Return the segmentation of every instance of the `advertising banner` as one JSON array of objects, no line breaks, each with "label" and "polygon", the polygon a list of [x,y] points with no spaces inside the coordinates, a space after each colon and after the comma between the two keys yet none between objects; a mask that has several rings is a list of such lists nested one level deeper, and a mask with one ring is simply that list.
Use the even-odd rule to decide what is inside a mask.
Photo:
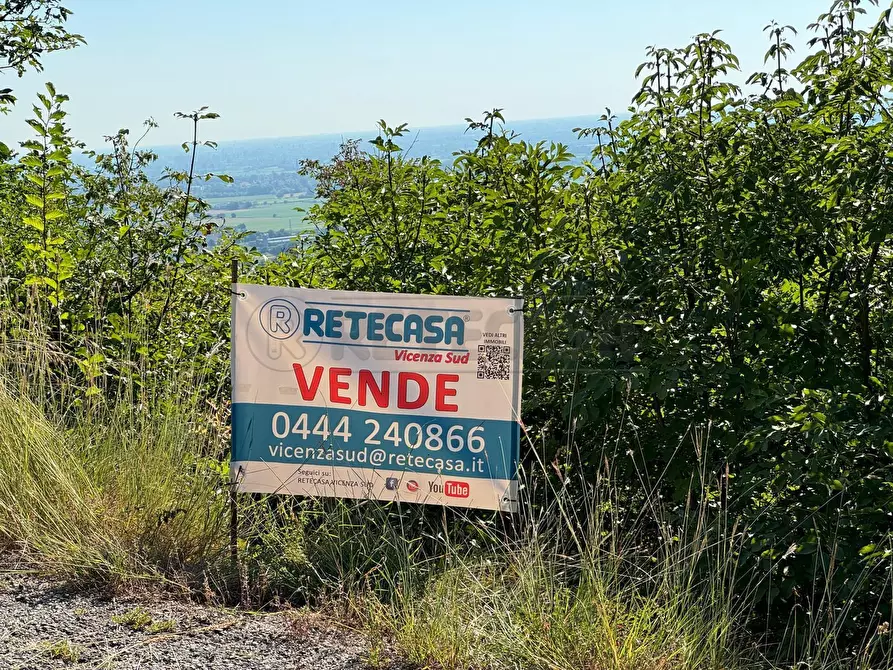
[{"label": "advertising banner", "polygon": [[509,511],[516,511],[523,328],[522,300],[319,290],[234,283],[232,327],[232,475],[240,491],[387,500]]}]

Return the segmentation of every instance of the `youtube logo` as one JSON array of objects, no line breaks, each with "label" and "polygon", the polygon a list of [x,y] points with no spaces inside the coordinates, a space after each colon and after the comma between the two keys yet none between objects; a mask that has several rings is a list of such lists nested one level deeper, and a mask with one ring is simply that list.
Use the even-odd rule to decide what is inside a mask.
[{"label": "youtube logo", "polygon": [[446,497],[463,498],[468,498],[470,494],[470,487],[468,483],[448,480],[444,484],[444,493]]}]

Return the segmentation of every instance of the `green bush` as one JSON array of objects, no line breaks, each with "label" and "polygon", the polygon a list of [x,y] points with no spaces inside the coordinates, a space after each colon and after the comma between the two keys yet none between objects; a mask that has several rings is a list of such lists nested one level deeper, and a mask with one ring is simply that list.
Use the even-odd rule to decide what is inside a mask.
[{"label": "green bush", "polygon": [[[769,26],[772,71],[751,76],[753,92],[745,94],[732,81],[739,61],[716,34],[701,34],[687,48],[651,50],[640,71],[642,87],[625,121],[606,113],[599,127],[578,130],[598,140],[594,155],[577,162],[562,145],[529,144],[503,129],[500,109],[469,125],[481,136],[476,149],[458,154],[452,165],[404,156],[398,143],[407,130],[382,123],[371,154],[348,142],[332,163],[306,162],[305,171],[317,180],[320,203],[309,216],[326,232],[271,270],[276,281],[298,282],[323,287],[409,292],[526,296],[524,418],[531,444],[522,454],[527,464],[550,463],[556,477],[591,476],[608,463],[631,500],[656,495],[681,524],[693,489],[710,491],[708,513],[746,525],[752,541],[740,549],[741,572],[762,574],[753,595],[782,628],[791,609],[806,621],[819,602],[860,603],[836,627],[858,639],[879,618],[889,618],[893,499],[892,324],[887,307],[893,300],[893,186],[888,165],[893,137],[890,12],[863,30],[859,1],[838,1],[818,20],[808,56],[790,67],[789,28]],[[687,447],[692,431],[709,432],[704,454]]]}]

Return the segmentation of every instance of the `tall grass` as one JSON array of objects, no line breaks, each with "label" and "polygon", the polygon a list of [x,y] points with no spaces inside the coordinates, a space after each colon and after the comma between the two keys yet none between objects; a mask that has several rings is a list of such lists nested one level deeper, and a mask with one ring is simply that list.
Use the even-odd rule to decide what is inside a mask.
[{"label": "tall grass", "polygon": [[[546,670],[731,670],[749,668],[780,670],[879,670],[893,668],[893,648],[888,621],[867,632],[860,647],[840,643],[840,625],[855,614],[842,594],[825,594],[813,603],[814,611],[804,613],[814,624],[765,632],[752,596],[767,575],[738,573],[738,554],[749,536],[747,529],[694,512],[694,506],[703,509],[709,493],[705,492],[685,517],[693,521],[677,528],[639,513],[634,524],[620,523],[618,501],[612,499],[613,491],[594,486],[587,527],[574,525],[581,499],[560,494],[549,510],[525,510],[527,534],[519,542],[499,541],[484,552],[466,553],[446,545],[439,566],[425,582],[394,584],[389,598],[360,598],[360,614],[372,629],[390,638],[414,661],[425,667],[452,669],[535,668]],[[646,499],[643,507],[653,511],[658,508]]]},{"label": "tall grass", "polygon": [[615,668],[619,669],[680,668],[729,668],[739,665],[731,634],[735,623],[727,616],[724,600],[715,601],[692,590],[678,590],[659,577],[652,583],[637,583],[635,576],[614,572],[619,567],[590,562],[574,565],[531,549],[506,556],[495,565],[465,564],[439,575],[420,597],[403,597],[393,615],[395,638],[416,662],[448,668]]},{"label": "tall grass", "polygon": [[722,534],[695,514],[695,527],[677,529],[673,535],[666,525],[641,518],[632,526],[622,523],[627,512],[607,481],[582,484],[572,496],[566,487],[554,492],[553,502],[544,510],[531,502],[522,510],[521,538],[496,539],[484,552],[466,553],[447,547],[440,569],[423,585],[395,585],[396,598],[366,607],[374,626],[388,633],[415,663],[444,668],[655,669],[713,669],[746,667],[742,603],[735,590],[735,552],[741,533]]},{"label": "tall grass", "polygon": [[0,352],[0,540],[13,544],[47,567],[65,576],[112,581],[173,574],[179,571],[200,569],[220,553],[226,494],[226,475],[218,460],[222,436],[212,414],[199,412],[199,401],[181,380],[171,380],[163,395],[123,388],[116,399],[107,400],[100,394],[88,395],[55,375],[52,346],[5,342]]},{"label": "tall grass", "polygon": [[[347,501],[241,497],[240,577],[243,604],[261,606],[276,598],[299,603],[334,601],[421,666],[444,668],[541,668],[545,670],[702,670],[772,668],[873,670],[893,667],[890,627],[867,631],[861,649],[838,647],[838,627],[851,613],[841,594],[819,594],[809,626],[790,629],[806,633],[760,635],[752,595],[766,575],[738,573],[738,556],[748,530],[710,512],[711,491],[695,489],[675,525],[664,518],[660,501],[645,489],[638,495],[618,491],[609,476],[594,482],[562,482],[542,496],[550,479],[542,472],[528,476],[528,489],[541,488],[523,507],[518,534],[507,533],[498,518],[481,513]],[[0,542],[23,552],[42,568],[81,582],[118,584],[149,578],[195,588],[195,577],[213,575],[204,587],[231,596],[227,561],[226,416],[200,396],[206,385],[184,374],[153,383],[121,385],[114,393],[92,393],[59,373],[68,367],[44,338],[0,345]],[[705,434],[695,434],[695,450],[705,450]]]}]

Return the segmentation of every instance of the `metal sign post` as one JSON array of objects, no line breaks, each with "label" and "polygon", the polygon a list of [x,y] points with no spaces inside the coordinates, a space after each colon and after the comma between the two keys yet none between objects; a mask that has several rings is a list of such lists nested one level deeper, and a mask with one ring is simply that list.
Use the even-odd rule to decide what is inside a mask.
[{"label": "metal sign post", "polygon": [[[230,556],[234,572],[238,572],[238,509],[237,490],[239,470],[234,473],[231,470],[231,481],[229,489],[229,511],[230,533],[229,541],[230,547]],[[236,258],[231,261],[231,303],[232,315],[235,315],[235,307],[237,296],[237,286],[239,279],[239,262]],[[234,371],[235,354],[231,349],[231,383],[234,389]],[[242,580],[238,580],[240,585]]]}]

